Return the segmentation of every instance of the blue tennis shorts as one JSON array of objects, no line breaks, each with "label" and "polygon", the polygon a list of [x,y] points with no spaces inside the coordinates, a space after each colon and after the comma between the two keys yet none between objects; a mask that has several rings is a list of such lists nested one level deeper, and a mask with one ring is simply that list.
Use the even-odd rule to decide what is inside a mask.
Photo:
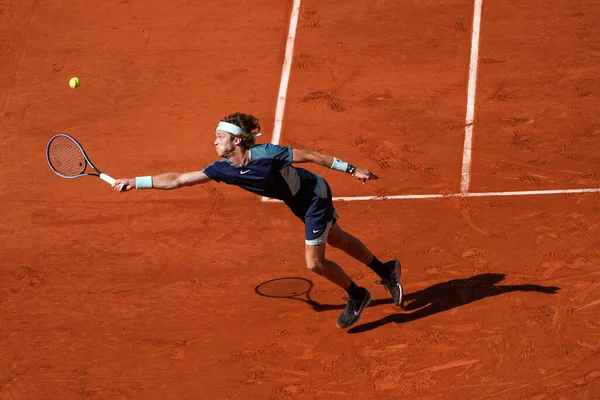
[{"label": "blue tennis shorts", "polygon": [[332,193],[330,188],[326,181],[319,176],[314,190],[299,204],[287,204],[291,209],[305,224],[305,243],[308,245],[316,245],[326,243],[329,231],[331,227],[339,217],[333,206]]}]

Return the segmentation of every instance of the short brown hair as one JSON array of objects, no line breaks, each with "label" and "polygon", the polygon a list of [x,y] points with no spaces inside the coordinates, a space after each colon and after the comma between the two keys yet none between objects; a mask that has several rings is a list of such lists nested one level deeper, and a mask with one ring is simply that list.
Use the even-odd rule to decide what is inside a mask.
[{"label": "short brown hair", "polygon": [[241,128],[244,132],[240,133],[240,135],[234,135],[242,140],[242,144],[247,148],[254,146],[255,142],[255,138],[252,134],[252,132],[260,132],[260,126],[258,118],[254,117],[253,115],[236,112],[223,118],[222,121],[230,123],[235,125]]}]

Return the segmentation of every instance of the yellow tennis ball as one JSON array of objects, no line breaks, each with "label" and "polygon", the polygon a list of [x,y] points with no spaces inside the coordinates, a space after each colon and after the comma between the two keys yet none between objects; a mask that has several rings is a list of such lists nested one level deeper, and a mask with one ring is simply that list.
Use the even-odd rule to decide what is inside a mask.
[{"label": "yellow tennis ball", "polygon": [[77,88],[80,84],[79,78],[75,77],[72,77],[69,82],[69,86],[72,88]]}]

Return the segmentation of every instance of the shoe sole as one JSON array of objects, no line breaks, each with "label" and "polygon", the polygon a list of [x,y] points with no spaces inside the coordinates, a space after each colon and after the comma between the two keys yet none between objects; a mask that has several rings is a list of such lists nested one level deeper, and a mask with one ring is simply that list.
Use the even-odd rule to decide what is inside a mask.
[{"label": "shoe sole", "polygon": [[367,291],[367,295],[363,303],[358,316],[356,320],[352,323],[346,326],[340,326],[336,324],[337,327],[341,329],[346,329],[355,324],[359,321],[365,308],[369,305],[372,299],[371,293]]},{"label": "shoe sole", "polygon": [[399,261],[395,260],[394,270],[394,274],[396,279],[398,283],[399,292],[400,292],[398,303],[393,303],[397,306],[402,306],[403,293],[403,289],[401,283],[401,265]]}]

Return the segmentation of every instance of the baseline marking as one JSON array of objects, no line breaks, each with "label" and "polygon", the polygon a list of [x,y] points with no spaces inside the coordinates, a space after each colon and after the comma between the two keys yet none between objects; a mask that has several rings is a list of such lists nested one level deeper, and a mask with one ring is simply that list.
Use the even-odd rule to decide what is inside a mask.
[{"label": "baseline marking", "polygon": [[[344,197],[334,197],[333,201],[361,201],[384,200],[401,200],[424,199],[462,198],[471,197],[492,197],[515,196],[540,195],[567,194],[600,193],[600,188],[588,188],[584,189],[572,189],[550,190],[522,191],[496,192],[463,193],[443,194],[426,194],[404,195],[378,196],[366,196]],[[282,202],[278,200],[267,199],[266,202]]]},{"label": "baseline marking", "polygon": [[482,0],[475,0],[474,11],[470,62],[468,88],[468,97],[465,124],[465,134],[463,151],[462,172],[461,171],[462,178],[460,191],[464,193],[468,192],[470,183],[471,157],[473,130],[475,102],[478,62],[479,42],[481,19]]}]

